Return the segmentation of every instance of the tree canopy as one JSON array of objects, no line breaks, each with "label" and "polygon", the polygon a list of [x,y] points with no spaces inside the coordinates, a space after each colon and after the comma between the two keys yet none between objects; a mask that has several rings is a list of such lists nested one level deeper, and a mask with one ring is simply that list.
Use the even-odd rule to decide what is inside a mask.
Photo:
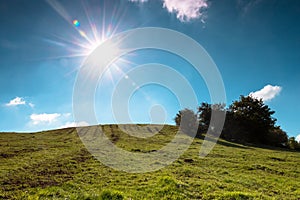
[{"label": "tree canopy", "polygon": [[[214,104],[202,103],[198,108],[196,114],[191,110],[186,109],[179,112],[175,118],[176,123],[178,126],[183,115],[190,117],[189,122],[183,127],[187,133],[190,127],[195,125],[197,120],[199,121],[198,134],[206,133],[208,130],[211,118],[212,111],[217,113],[226,112],[226,118],[223,130],[222,131],[221,137],[228,140],[233,140],[238,142],[247,143],[263,144],[277,146],[289,146],[288,137],[285,131],[284,131],[278,126],[276,126],[276,119],[272,116],[275,112],[268,107],[261,99],[257,99],[250,96],[240,96],[240,99],[235,101],[226,109],[225,104]],[[294,141],[290,141],[290,144],[295,146]]]},{"label": "tree canopy", "polygon": [[269,133],[275,128],[276,119],[271,116],[276,112],[270,109],[261,99],[259,100],[250,96],[241,96],[239,100],[233,102],[230,106],[228,110],[229,114],[228,116],[230,124],[226,124],[228,129],[230,129],[230,125],[232,124],[238,127],[234,127],[235,131],[239,131],[239,133],[232,133],[235,134],[239,134],[240,137],[237,139],[241,139],[247,142],[266,144],[268,144],[268,139]]},{"label": "tree canopy", "polygon": [[192,110],[188,109],[184,109],[184,110],[179,111],[174,119],[177,126],[180,126],[181,131],[182,131],[189,135],[192,135],[197,132],[198,127],[198,123],[197,114]]}]

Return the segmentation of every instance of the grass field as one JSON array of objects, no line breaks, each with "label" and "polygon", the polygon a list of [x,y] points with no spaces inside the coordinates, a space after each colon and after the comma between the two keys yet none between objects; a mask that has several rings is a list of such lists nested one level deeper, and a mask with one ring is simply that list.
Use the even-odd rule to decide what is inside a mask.
[{"label": "grass field", "polygon": [[[75,128],[23,134],[17,133],[0,133],[0,199],[142,199],[292,199],[300,199],[300,153],[286,150],[261,148],[242,145],[220,140],[211,153],[206,158],[199,158],[199,152],[203,139],[195,139],[189,149],[177,160],[172,164],[158,171],[145,173],[128,173],[115,170],[102,164],[89,153],[79,138]],[[177,130],[176,126],[166,126],[155,136],[145,139],[130,136],[120,130],[117,125],[106,125],[101,127],[116,145],[128,151],[135,152],[147,152],[159,149],[172,139]],[[94,127],[87,127],[86,132]]]}]

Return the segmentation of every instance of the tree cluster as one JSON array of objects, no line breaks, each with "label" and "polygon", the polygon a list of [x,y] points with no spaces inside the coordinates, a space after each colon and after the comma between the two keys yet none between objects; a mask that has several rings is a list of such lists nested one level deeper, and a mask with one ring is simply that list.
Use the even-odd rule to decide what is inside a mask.
[{"label": "tree cluster", "polygon": [[[214,104],[202,103],[198,108],[197,113],[191,110],[187,109],[181,111],[176,115],[175,120],[176,125],[180,125],[181,120],[183,116],[190,117],[190,123],[184,123],[193,126],[198,123],[198,136],[209,131],[209,127],[212,113],[216,114],[225,113],[226,117],[223,129],[221,133],[221,138],[242,143],[260,144],[283,147],[289,147],[292,149],[300,148],[300,144],[293,138],[288,138],[287,134],[278,126],[276,126],[276,119],[272,116],[275,112],[270,109],[261,99],[257,99],[250,96],[241,96],[239,100],[234,101],[227,109],[224,104]],[[189,126],[185,125],[184,130],[187,134],[189,131]]]},{"label": "tree cluster", "polygon": [[296,141],[295,137],[290,137],[288,140],[288,147],[291,149],[296,150],[300,150],[300,143]]}]

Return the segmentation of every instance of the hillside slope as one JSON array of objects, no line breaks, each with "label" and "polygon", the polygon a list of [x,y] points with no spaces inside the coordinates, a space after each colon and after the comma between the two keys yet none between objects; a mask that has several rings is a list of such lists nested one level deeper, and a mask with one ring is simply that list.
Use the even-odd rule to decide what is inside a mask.
[{"label": "hillside slope", "polygon": [[[265,149],[245,146],[220,140],[211,153],[206,158],[199,158],[199,151],[203,140],[195,139],[189,149],[174,163],[158,171],[139,174],[122,172],[110,168],[102,164],[91,155],[82,143],[75,128],[63,129],[27,134],[13,133],[0,133],[0,199],[129,199],[300,199],[300,153],[276,149]],[[175,126],[166,126],[156,135],[147,139],[143,139],[130,136],[122,132],[117,125],[105,125],[101,127],[115,144],[121,148],[133,152],[147,152],[159,149],[172,139],[177,130]],[[94,127],[85,127],[87,132]],[[132,125],[127,125],[129,129]]]}]

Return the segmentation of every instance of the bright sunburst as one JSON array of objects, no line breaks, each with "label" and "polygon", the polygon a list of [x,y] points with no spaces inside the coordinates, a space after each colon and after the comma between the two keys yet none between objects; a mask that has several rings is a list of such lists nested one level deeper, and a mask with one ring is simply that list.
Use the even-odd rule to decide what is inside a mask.
[{"label": "bright sunburst", "polygon": [[[119,42],[106,42],[111,38],[119,31],[119,26],[122,20],[122,16],[125,14],[123,10],[121,11],[117,8],[115,8],[113,13],[108,17],[105,14],[105,7],[99,5],[96,10],[94,4],[93,9],[84,2],[82,2],[82,7],[85,13],[85,17],[77,18],[71,16],[67,11],[59,2],[54,0],[53,1],[47,0],[48,4],[61,16],[71,25],[69,34],[59,35],[54,35],[55,39],[47,39],[47,42],[50,42],[54,44],[62,44],[63,48],[65,48],[66,55],[62,55],[50,59],[67,58],[74,58],[79,57],[83,59],[87,58],[91,53],[95,51],[99,45],[105,44],[105,50],[96,53],[104,58],[112,57],[118,54],[119,50]],[[111,81],[113,81],[112,71],[113,69],[114,73],[119,73],[120,75],[124,75],[123,68],[133,63],[123,57],[118,59],[107,72],[110,77]],[[99,55],[96,59],[99,61]],[[98,12],[93,12],[94,9]]]},{"label": "bright sunburst", "polygon": [[[113,33],[111,33],[111,29],[112,25],[110,25],[107,27],[102,27],[102,33],[100,33],[97,29],[96,24],[90,24],[89,30],[88,31],[92,33],[87,34],[87,32],[80,28],[80,22],[77,20],[73,20],[73,24],[74,26],[77,30],[79,34],[85,40],[81,40],[82,44],[78,44],[78,42],[74,43],[75,45],[79,45],[79,51],[82,51],[82,56],[87,56],[91,54],[98,46],[102,44],[108,39],[114,36],[115,33],[117,28],[116,27]],[[118,48],[116,44],[109,44],[108,47],[109,47],[106,52],[102,52],[108,55],[108,53],[112,54],[116,52],[113,52],[118,50]],[[89,35],[93,35],[91,37],[87,36]]]},{"label": "bright sunburst", "polygon": [[[57,39],[45,39],[49,42],[56,44],[60,43],[67,48],[68,55],[59,57],[85,57],[89,55],[100,45],[108,39],[114,36],[119,29],[119,27],[121,20],[121,16],[125,13],[121,13],[116,11],[110,16],[109,20],[106,20],[105,7],[98,6],[97,13],[93,13],[91,8],[84,2],[82,2],[82,7],[84,11],[85,15],[82,22],[79,18],[72,17],[62,5],[58,1],[54,0],[47,0],[48,4],[62,17],[76,30],[77,34],[78,35],[74,36],[74,31],[70,30],[70,34],[57,35],[53,36]],[[118,50],[117,48],[113,49],[112,48],[107,52],[113,53],[112,50]],[[110,47],[117,47],[113,43]]]}]

